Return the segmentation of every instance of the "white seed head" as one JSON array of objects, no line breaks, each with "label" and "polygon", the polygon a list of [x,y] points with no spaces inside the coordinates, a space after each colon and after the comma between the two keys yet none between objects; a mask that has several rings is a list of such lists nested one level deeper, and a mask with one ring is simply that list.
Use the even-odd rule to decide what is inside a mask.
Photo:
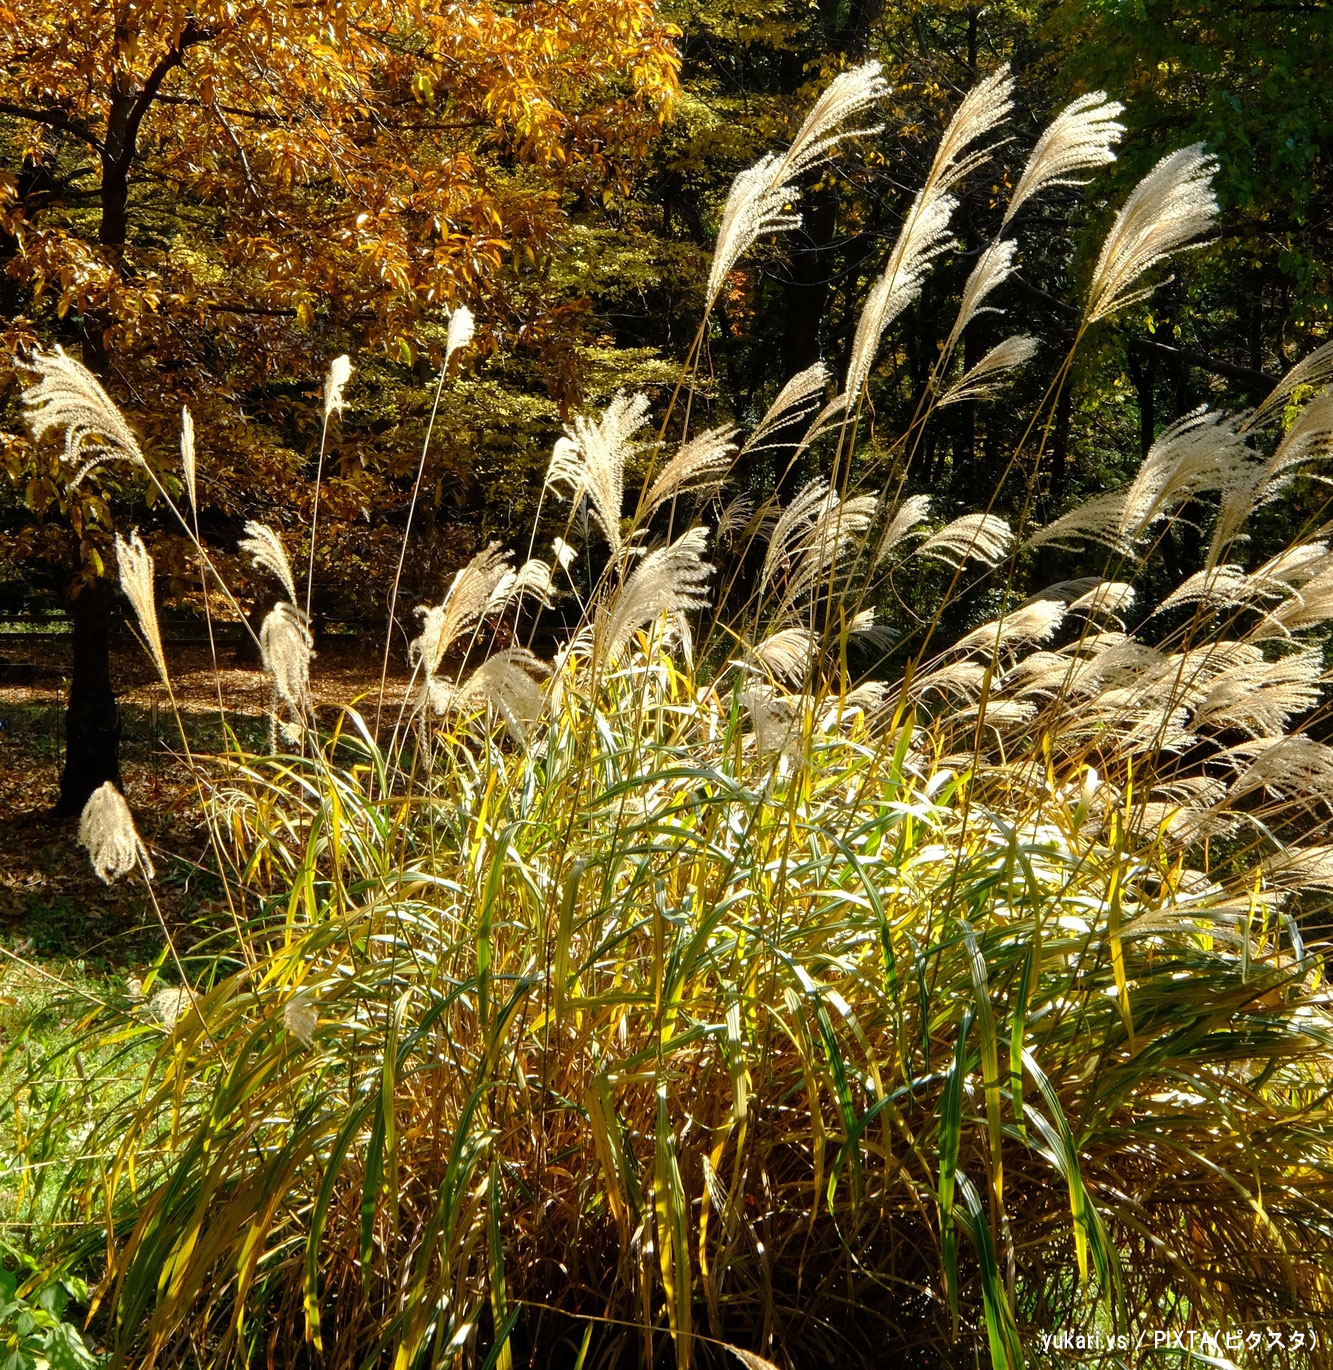
[{"label": "white seed head", "polygon": [[287,705],[297,719],[303,719],[311,704],[310,682],[310,662],[314,655],[313,640],[304,613],[292,603],[279,600],[264,620],[259,635],[262,661],[270,676],[276,697]]},{"label": "white seed head", "polygon": [[915,554],[935,558],[955,567],[961,566],[968,556],[991,566],[995,566],[1011,544],[1012,534],[1008,523],[998,516],[986,514],[969,514],[960,517],[933,534],[917,547]]},{"label": "white seed head", "polygon": [[198,509],[197,499],[196,476],[195,432],[191,411],[183,404],[181,414],[181,437],[180,444],[183,479],[191,510],[196,514]]},{"label": "white seed head", "polygon": [[586,495],[598,523],[607,538],[614,560],[619,558],[623,550],[621,527],[624,497],[624,465],[632,449],[632,439],[646,421],[650,401],[642,392],[631,396],[619,391],[598,421],[578,416],[555,445],[544,484],[552,489],[566,485],[572,503]]},{"label": "white seed head", "polygon": [[1011,198],[1004,220],[1006,225],[1027,200],[1054,186],[1077,186],[1085,184],[1079,173],[1097,169],[1116,160],[1113,148],[1125,130],[1117,120],[1124,108],[1119,102],[1109,101],[1102,90],[1077,98],[1063,110],[1041,134]]},{"label": "white seed head", "polygon": [[1092,323],[1150,295],[1152,287],[1134,289],[1134,283],[1148,270],[1212,228],[1219,208],[1210,184],[1218,163],[1204,153],[1201,142],[1168,155],[1138,184],[1116,218],[1102,248],[1089,289],[1084,322]]},{"label": "white seed head", "polygon": [[136,529],[127,541],[116,535],[115,546],[121,587],[130,602],[151,657],[164,683],[168,682],[167,668],[161,639],[153,589],[154,567],[152,558],[142,542]]},{"label": "white seed head", "polygon": [[254,566],[268,571],[278,579],[293,605],[296,601],[294,579],[290,563],[279,534],[268,525],[251,519],[244,527],[245,537],[239,542],[239,550],[250,555]]},{"label": "white seed head", "polygon": [[344,407],[344,389],[350,377],[352,369],[349,356],[344,354],[334,358],[329,367],[324,381],[323,398],[323,418],[326,423],[334,411],[341,414]]},{"label": "white seed head", "polygon": [[308,989],[300,989],[288,999],[283,1010],[283,1025],[297,1040],[307,1047],[313,1046],[315,1032],[318,1025],[318,1011],[316,998]]},{"label": "white seed head", "polygon": [[475,321],[471,310],[466,305],[460,305],[450,314],[446,340],[445,366],[447,367],[454,355],[472,341],[475,331]]},{"label": "white seed head", "polygon": [[57,346],[53,352],[35,352],[30,362],[18,362],[18,368],[39,376],[39,380],[21,394],[29,428],[35,440],[54,429],[65,430],[64,461],[75,469],[69,484],[76,485],[95,467],[106,462],[122,461],[147,466],[136,437],[95,376],[85,367]]},{"label": "white seed head", "polygon": [[825,159],[841,141],[876,131],[865,127],[847,128],[850,122],[890,92],[877,61],[871,61],[837,76],[818,99],[785,156],[770,152],[735,177],[725,204],[705,295],[709,309],[717,299],[726,278],[746,251],[762,236],[790,230],[800,225],[800,216],[794,207],[799,199],[798,178]]},{"label": "white seed head", "polygon": [[154,878],[154,870],[147,851],[138,834],[129,808],[123,796],[108,780],[90,796],[82,812],[79,828],[79,842],[88,850],[92,866],[98,877],[108,884],[132,870],[136,863],[141,864],[147,879]]},{"label": "white seed head", "polygon": [[720,427],[707,431],[684,443],[655,479],[645,499],[645,508],[649,515],[663,504],[683,494],[718,488],[730,471],[736,448],[735,438],[737,429],[729,427]]},{"label": "white seed head", "polygon": [[1011,378],[1008,373],[1027,363],[1037,351],[1037,340],[1029,335],[1013,335],[993,347],[942,396],[939,402],[941,406],[964,400],[980,399],[993,393]]},{"label": "white seed head", "polygon": [[708,533],[707,527],[695,527],[670,544],[645,554],[619,589],[613,601],[599,609],[595,626],[595,636],[603,661],[614,662],[624,652],[635,632],[649,625],[663,615],[704,607],[707,602],[705,584],[713,568],[702,560]]}]

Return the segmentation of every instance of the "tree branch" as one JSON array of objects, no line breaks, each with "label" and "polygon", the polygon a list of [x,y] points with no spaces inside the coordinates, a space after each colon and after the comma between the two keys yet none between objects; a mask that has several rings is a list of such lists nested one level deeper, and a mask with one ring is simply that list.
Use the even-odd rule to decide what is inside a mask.
[{"label": "tree branch", "polygon": [[81,120],[63,111],[54,109],[31,109],[6,101],[0,101],[0,114],[7,114],[17,118],[39,123],[74,135],[100,153],[104,151],[103,144],[96,137],[89,126]]},{"label": "tree branch", "polygon": [[189,18],[175,45],[163,55],[149,73],[142,88],[128,112],[125,125],[123,146],[120,155],[123,166],[127,168],[136,154],[137,134],[143,119],[157,96],[161,84],[172,69],[182,64],[185,53],[189,48],[209,41],[216,36],[216,30],[198,25],[194,19]]},{"label": "tree branch", "polygon": [[1128,345],[1130,349],[1187,365],[1242,383],[1249,389],[1268,391],[1278,382],[1264,373],[1248,367],[1235,365],[1203,354],[1179,348],[1147,338],[1135,337],[1129,339]]}]

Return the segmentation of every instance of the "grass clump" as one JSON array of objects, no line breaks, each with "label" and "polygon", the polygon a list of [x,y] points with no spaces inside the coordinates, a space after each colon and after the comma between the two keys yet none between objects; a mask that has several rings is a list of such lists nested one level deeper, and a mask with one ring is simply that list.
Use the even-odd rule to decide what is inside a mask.
[{"label": "grass clump", "polygon": [[[98,1100],[83,1147],[48,1184],[73,1229],[51,1255],[58,1268],[97,1270],[96,1308],[123,1363],[375,1366],[880,1363],[887,1347],[907,1364],[1039,1359],[1042,1333],[1272,1325],[1317,1335],[1262,1350],[1274,1361],[1319,1364],[1333,1301],[1333,1026],[1321,952],[1301,930],[1329,877],[1330,750],[1304,730],[1321,694],[1317,628],[1333,610],[1329,546],[1314,534],[1264,562],[1238,550],[1246,521],[1330,447],[1328,406],[1315,398],[1276,440],[1263,423],[1330,375],[1328,355],[1306,359],[1253,416],[1192,415],[1160,436],[1133,481],[1040,529],[1028,527],[1044,427],[1069,370],[1067,358],[1010,465],[1028,484],[1008,518],[992,508],[933,523],[925,493],[906,494],[919,430],[940,403],[983,394],[1033,355],[1025,340],[960,376],[951,345],[1015,262],[1011,240],[997,237],[908,429],[875,470],[857,452],[859,409],[883,336],[945,246],[957,188],[1009,110],[1010,82],[999,72],[964,101],[867,305],[843,392],[827,399],[828,372],[795,378],[752,434],[713,430],[647,440],[648,401],[623,394],[556,444],[548,486],[575,511],[549,562],[484,548],[420,614],[412,687],[399,710],[372,697],[321,727],[309,695],[313,637],[281,538],[256,523],[245,545],[285,591],[259,636],[274,693],[272,751],[192,759],[232,925],[163,964],[180,977],[133,1010],[95,1012],[89,1042],[154,1042],[134,1091]],[[1208,158],[1191,148],[1160,163],[1115,220],[1080,333],[1142,294],[1141,275],[1211,222]],[[843,76],[785,163],[766,158],[731,192],[726,263],[766,233],[791,227],[792,179],[838,145],[880,90],[871,66]],[[1035,195],[1109,161],[1116,106],[1079,100],[1019,183]],[[1135,582],[1163,529],[1216,503],[1205,563],[1170,595],[1139,609]],[[786,431],[792,462],[821,460],[824,473],[760,506],[720,494],[736,463]],[[1105,550],[1095,564],[1029,597],[1018,578],[1036,546]],[[550,660],[520,644],[519,626],[566,596],[579,622]],[[109,399],[76,376],[80,428],[136,460],[127,425],[87,414]],[[152,648],[152,561],[131,541],[132,602]],[[113,866],[147,865],[133,829],[118,830]],[[76,1091],[25,1143],[34,1150],[82,1104]]]}]

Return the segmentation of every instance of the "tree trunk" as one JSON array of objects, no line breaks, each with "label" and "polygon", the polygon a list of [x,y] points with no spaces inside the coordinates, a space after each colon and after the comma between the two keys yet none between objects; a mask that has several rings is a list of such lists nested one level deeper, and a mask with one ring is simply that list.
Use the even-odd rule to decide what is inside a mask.
[{"label": "tree trunk", "polygon": [[73,600],[73,659],[69,700],[66,716],[66,755],[56,813],[64,815],[80,814],[89,796],[108,779],[120,788],[119,744],[122,726],[110,674],[110,635],[113,589],[108,581],[100,579],[83,587]]},{"label": "tree trunk", "polygon": [[[66,722],[66,751],[56,812],[63,815],[79,814],[91,793],[109,780],[121,787],[119,748],[122,724],[110,673],[110,637],[113,594],[110,582],[100,577],[80,587],[73,600],[73,654]],[[113,90],[106,149],[102,158],[100,244],[117,268],[122,265],[128,218],[128,158],[125,147],[132,96],[118,77]],[[101,311],[89,311],[83,345],[84,363],[100,378],[105,379],[109,363],[107,339],[112,321]]]}]

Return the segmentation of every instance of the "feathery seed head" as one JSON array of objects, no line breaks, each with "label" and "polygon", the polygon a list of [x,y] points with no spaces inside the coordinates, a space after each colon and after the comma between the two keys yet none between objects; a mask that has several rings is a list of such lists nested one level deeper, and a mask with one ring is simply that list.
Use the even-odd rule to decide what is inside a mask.
[{"label": "feathery seed head", "polygon": [[1119,102],[1107,100],[1105,92],[1098,91],[1077,98],[1063,110],[1041,134],[1012,196],[1003,222],[1006,226],[1027,200],[1054,186],[1076,186],[1087,184],[1078,174],[1099,168],[1116,160],[1113,148],[1126,129],[1116,120],[1125,108]]},{"label": "feathery seed head", "polygon": [[246,523],[243,531],[247,535],[239,542],[239,550],[251,557],[252,563],[256,568],[266,570],[278,580],[293,605],[297,600],[292,569],[279,534],[268,525],[251,519]]},{"label": "feathery seed head", "polygon": [[719,487],[730,470],[736,449],[735,438],[737,429],[728,427],[719,427],[702,433],[682,445],[676,454],[656,478],[646,497],[645,506],[649,515],[663,504],[679,495]]},{"label": "feathery seed head", "polygon": [[314,1043],[314,1035],[318,1025],[318,1010],[316,998],[308,989],[298,989],[287,1001],[283,1009],[283,1025],[297,1040],[307,1047],[312,1047]]},{"label": "feathery seed head", "polygon": [[154,569],[152,558],[142,542],[136,529],[127,541],[116,535],[115,546],[120,583],[133,608],[150,655],[164,683],[169,681],[156,609],[153,585]]},{"label": "feathery seed head", "polygon": [[980,399],[994,392],[1010,378],[1005,374],[1027,363],[1037,351],[1037,340],[1029,335],[1013,335],[993,347],[942,396],[939,402],[941,406],[964,400]]},{"label": "feathery seed head", "polygon": [[810,367],[794,376],[785,384],[744,445],[742,452],[764,450],[768,439],[777,433],[799,422],[811,412],[828,385],[830,374],[823,362],[817,362]]},{"label": "feathery seed head", "polygon": [[197,515],[196,461],[194,424],[191,413],[187,406],[183,405],[181,413],[181,439],[180,444],[184,485],[192,512]]},{"label": "feathery seed head", "polygon": [[304,613],[292,603],[279,600],[264,620],[259,634],[262,662],[270,676],[276,698],[286,704],[297,719],[303,719],[311,704],[309,681],[311,660],[314,656],[313,639]]},{"label": "feathery seed head", "polygon": [[131,813],[123,796],[108,780],[92,793],[82,812],[79,828],[79,842],[88,850],[92,866],[98,877],[108,884],[132,870],[136,862],[140,863],[147,878],[154,878],[154,870],[146,849],[137,832]]},{"label": "feathery seed head", "polygon": [[619,391],[597,422],[579,415],[555,445],[544,484],[551,489],[566,485],[572,503],[587,495],[596,519],[611,547],[613,559],[619,560],[624,549],[621,525],[624,497],[624,465],[631,451],[633,437],[645,424],[650,401],[642,392],[631,396]]},{"label": "feathery seed head", "polygon": [[[497,593],[507,583],[507,590],[518,590],[518,578],[509,563],[510,553],[493,541],[456,573],[442,603],[437,606],[418,606],[416,612],[423,620],[421,633],[409,646],[409,660],[414,667],[420,665],[428,680],[434,677],[447,650],[483,616],[502,605],[504,597],[497,603]],[[532,590],[535,573],[527,570],[528,582],[521,594]]]},{"label": "feathery seed head", "polygon": [[989,149],[969,151],[973,144],[993,131],[1009,114],[1013,105],[1014,79],[1005,63],[970,90],[957,109],[939,145],[926,185],[931,193],[948,192],[982,164],[989,153]]},{"label": "feathery seed head", "polygon": [[466,305],[460,305],[450,314],[446,340],[445,368],[447,368],[453,356],[472,341],[475,331],[475,320],[472,312]]},{"label": "feathery seed head", "polygon": [[890,89],[880,74],[880,63],[872,60],[835,78],[817,101],[785,156],[770,152],[735,177],[725,203],[706,291],[708,309],[715,303],[724,282],[741,257],[761,236],[790,230],[800,225],[800,215],[791,208],[800,197],[795,181],[827,156],[841,141],[876,131],[868,127],[848,128],[847,124],[886,95]]},{"label": "feathery seed head", "polygon": [[344,406],[344,389],[350,377],[352,369],[349,356],[344,354],[333,359],[326,374],[323,391],[323,417],[326,424],[333,412],[342,413]]},{"label": "feathery seed head", "polygon": [[985,299],[1016,270],[1015,261],[1018,246],[1012,239],[995,240],[979,257],[965,284],[958,313],[945,343],[945,351],[950,351],[965,329],[981,312],[999,313],[998,309],[984,304]]},{"label": "feathery seed head", "polygon": [[955,520],[933,534],[916,548],[915,554],[933,557],[957,568],[969,557],[994,567],[1008,548],[1012,540],[1010,526],[1004,519],[988,514],[967,514]]},{"label": "feathery seed head", "polygon": [[1104,243],[1090,284],[1084,322],[1091,324],[1151,294],[1152,287],[1134,289],[1134,283],[1151,268],[1211,229],[1219,209],[1210,183],[1218,165],[1198,143],[1164,157],[1136,187],[1117,216]]},{"label": "feathery seed head", "polygon": [[24,390],[21,397],[32,438],[39,440],[49,431],[62,428],[65,432],[64,461],[75,469],[69,484],[76,487],[93,468],[106,462],[123,461],[147,467],[135,435],[96,377],[85,367],[57,346],[53,352],[35,352],[30,362],[17,362],[18,368],[39,376],[38,382]]},{"label": "feathery seed head", "polygon": [[713,568],[702,559],[709,530],[701,526],[691,529],[671,544],[646,553],[619,589],[613,601],[599,609],[595,626],[595,635],[602,661],[614,662],[621,656],[635,633],[665,614],[681,612],[704,607],[707,602],[705,586]]}]

